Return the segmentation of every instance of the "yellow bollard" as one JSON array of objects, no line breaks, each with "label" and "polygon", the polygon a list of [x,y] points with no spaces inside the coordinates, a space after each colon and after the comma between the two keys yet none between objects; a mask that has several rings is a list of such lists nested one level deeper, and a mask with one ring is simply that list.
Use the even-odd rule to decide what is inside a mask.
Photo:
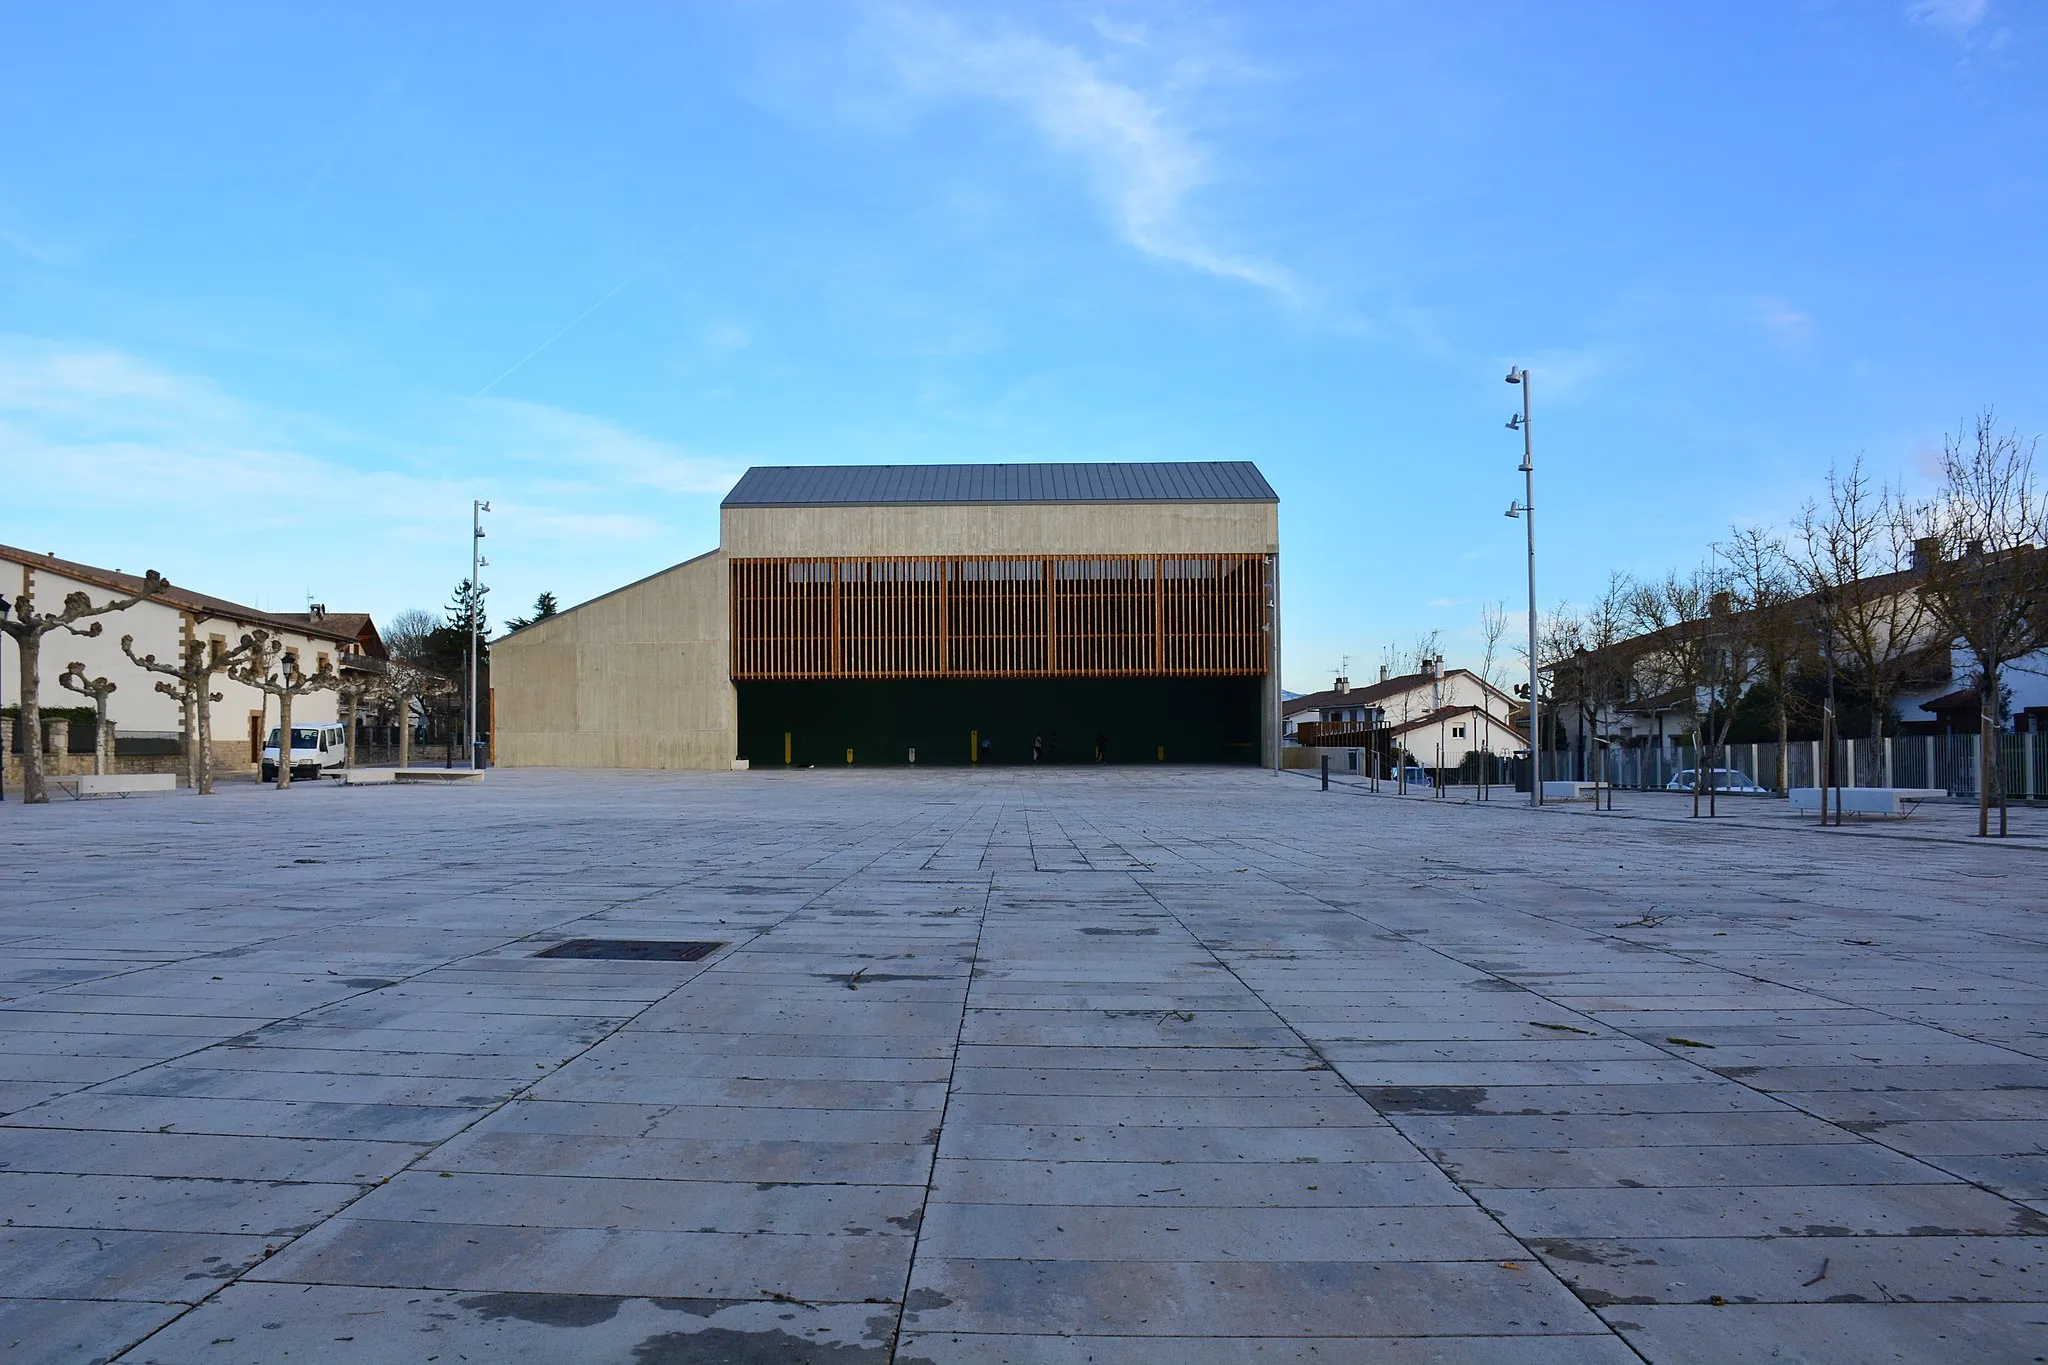
[{"label": "yellow bollard", "polygon": [[792,764],[792,732],[785,732],[783,746],[785,767]]},{"label": "yellow bollard", "polygon": [[1165,749],[1163,745],[1159,745],[1157,751],[1157,761],[1161,762],[1165,762]]},{"label": "yellow bollard", "polygon": [[970,730],[970,763],[978,765],[979,749],[979,741],[978,730]]},{"label": "yellow bollard", "polygon": [[852,748],[846,749],[846,761],[848,765],[852,765],[854,761],[854,752]]}]

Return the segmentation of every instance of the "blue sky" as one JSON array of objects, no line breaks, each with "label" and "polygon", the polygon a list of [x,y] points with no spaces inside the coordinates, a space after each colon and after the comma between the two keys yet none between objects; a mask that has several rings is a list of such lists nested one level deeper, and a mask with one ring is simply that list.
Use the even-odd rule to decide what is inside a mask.
[{"label": "blue sky", "polygon": [[1586,598],[1616,569],[1686,567],[1732,522],[1789,520],[1836,460],[1920,484],[1943,435],[1987,403],[2024,432],[2048,431],[2048,11],[2004,0],[1695,4],[840,4],[761,2],[683,6],[10,5],[0,55],[0,538],[279,609],[439,606],[468,567],[468,499],[488,497],[494,616],[511,616],[544,588],[573,603],[711,547],[722,492],[749,463],[1253,458],[1283,496],[1287,685],[1303,690],[1433,628],[1469,660],[1481,602],[1524,598],[1521,527],[1500,514],[1520,489],[1507,364],[1534,372],[1542,602]]}]

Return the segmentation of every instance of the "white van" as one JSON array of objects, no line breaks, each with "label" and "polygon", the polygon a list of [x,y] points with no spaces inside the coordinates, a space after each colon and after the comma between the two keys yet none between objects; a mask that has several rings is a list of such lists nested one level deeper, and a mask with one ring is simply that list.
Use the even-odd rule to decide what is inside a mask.
[{"label": "white van", "polygon": [[[315,778],[330,772],[338,774],[346,771],[347,742],[345,726],[337,721],[291,726],[291,769],[293,778]],[[273,727],[261,752],[261,782],[273,782],[277,779],[279,731]]]}]

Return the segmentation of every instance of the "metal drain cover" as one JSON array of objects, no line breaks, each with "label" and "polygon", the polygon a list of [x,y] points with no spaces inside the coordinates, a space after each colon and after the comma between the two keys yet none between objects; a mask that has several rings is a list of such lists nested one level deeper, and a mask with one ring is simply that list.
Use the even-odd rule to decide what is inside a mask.
[{"label": "metal drain cover", "polygon": [[534,955],[542,958],[693,962],[726,945],[721,941],[684,941],[617,939],[574,939],[557,944]]}]

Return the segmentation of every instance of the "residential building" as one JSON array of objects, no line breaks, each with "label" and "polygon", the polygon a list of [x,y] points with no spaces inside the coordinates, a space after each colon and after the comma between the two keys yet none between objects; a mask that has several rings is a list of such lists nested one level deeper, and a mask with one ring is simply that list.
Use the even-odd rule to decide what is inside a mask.
[{"label": "residential building", "polygon": [[[344,658],[361,653],[363,630],[376,634],[366,617],[325,619],[266,612],[193,591],[175,583],[170,588],[123,611],[92,618],[103,626],[95,638],[55,631],[42,637],[38,697],[44,707],[76,706],[85,699],[60,687],[56,679],[70,661],[81,662],[88,677],[105,677],[117,685],[109,700],[108,716],[130,747],[178,753],[187,742],[181,704],[155,689],[163,677],[136,667],[122,651],[121,638],[132,635],[135,654],[177,664],[186,641],[199,638],[231,649],[251,628],[270,630],[308,672],[325,665],[340,669]],[[143,587],[142,576],[0,545],[0,593],[11,603],[27,592],[38,611],[59,611],[70,592],[84,591],[95,604],[131,594]],[[255,767],[263,738],[277,719],[277,706],[265,693],[216,674],[212,689],[223,697],[211,706],[212,754],[217,772]],[[12,637],[0,636],[0,702],[11,707],[21,702],[18,649]],[[335,694],[323,691],[301,696],[294,704],[294,719],[312,722],[337,720]],[[9,781],[18,781],[18,760],[10,737],[7,756]]]}]

